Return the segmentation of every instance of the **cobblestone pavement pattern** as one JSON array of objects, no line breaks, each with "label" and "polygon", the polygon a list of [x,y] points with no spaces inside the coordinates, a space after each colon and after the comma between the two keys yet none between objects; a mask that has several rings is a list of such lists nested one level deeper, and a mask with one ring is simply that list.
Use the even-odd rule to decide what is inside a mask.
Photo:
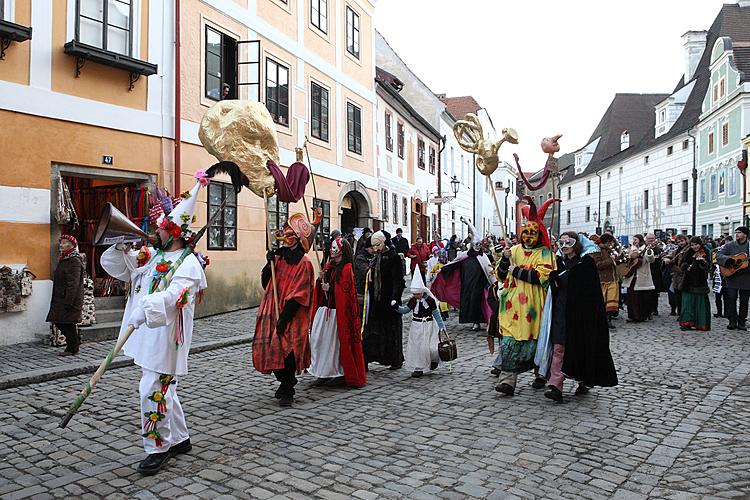
[{"label": "cobblestone pavement pattern", "polygon": [[[279,409],[273,396],[275,381],[252,370],[249,345],[236,345],[191,356],[190,374],[182,381],[180,397],[187,412],[194,451],[171,460],[168,469],[153,477],[139,477],[134,468],[143,457],[138,425],[137,367],[125,367],[110,371],[65,431],[57,427],[61,415],[89,375],[81,375],[6,389],[0,393],[0,497],[11,500],[23,498],[316,498],[329,499],[399,497],[414,499],[455,498],[685,499],[750,497],[750,405],[750,344],[747,332],[728,332],[722,319],[710,333],[680,332],[673,318],[661,316],[649,324],[627,325],[620,320],[611,344],[621,383],[614,389],[595,389],[588,395],[576,398],[567,384],[564,404],[554,404],[529,386],[531,375],[521,376],[515,398],[504,399],[494,391],[485,339],[450,320],[447,326],[457,337],[460,357],[451,369],[444,365],[428,376],[412,380],[407,372],[372,366],[367,387],[359,390],[312,388],[310,376],[303,377],[293,409]],[[248,311],[211,319],[205,326],[218,330],[237,328],[249,334]]]}]

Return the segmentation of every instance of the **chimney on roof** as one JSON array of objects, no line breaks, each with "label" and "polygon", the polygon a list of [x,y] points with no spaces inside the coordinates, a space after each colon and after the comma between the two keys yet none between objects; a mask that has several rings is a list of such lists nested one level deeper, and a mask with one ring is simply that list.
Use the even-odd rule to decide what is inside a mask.
[{"label": "chimney on roof", "polygon": [[621,137],[621,151],[625,151],[624,150],[629,148],[630,146],[630,139],[629,132],[630,131],[626,130],[622,132]]},{"label": "chimney on roof", "polygon": [[707,33],[706,31],[688,31],[682,36],[686,53],[684,83],[686,84],[692,80],[706,45]]}]

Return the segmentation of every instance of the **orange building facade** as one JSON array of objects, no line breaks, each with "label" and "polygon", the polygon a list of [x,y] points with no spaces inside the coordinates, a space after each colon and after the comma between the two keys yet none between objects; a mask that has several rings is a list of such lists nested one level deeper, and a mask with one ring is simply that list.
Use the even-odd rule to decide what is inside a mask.
[{"label": "orange building facade", "polygon": [[[0,264],[16,269],[26,266],[37,276],[24,312],[0,313],[0,345],[29,341],[48,329],[45,320],[51,292],[59,233],[74,231],[89,259],[87,268],[97,283],[96,293],[123,293],[107,281],[96,261],[102,250],[89,245],[100,206],[110,200],[139,225],[146,219],[144,193],[158,185],[175,192],[175,165],[179,165],[179,190],[190,189],[194,172],[215,162],[198,141],[198,125],[205,111],[221,98],[256,99],[265,102],[277,124],[282,166],[295,161],[294,150],[306,142],[316,186],[309,184],[305,197],[308,207],[319,206],[325,211],[325,229],[339,228],[348,233],[379,219],[377,200],[373,26],[374,0],[180,0],[178,17],[175,3],[150,0],[0,0],[0,37],[11,41],[0,61],[0,152],[0,232],[8,242],[0,247]],[[198,246],[212,261],[207,270],[209,289],[198,314],[205,315],[258,305],[261,294],[259,274],[264,261],[264,202],[247,190],[228,203],[233,206]],[[209,209],[231,195],[220,179],[200,196],[195,228],[207,223]],[[288,207],[273,200],[268,204],[272,223],[279,226],[289,214],[305,210],[302,202]],[[60,189],[70,191],[79,224],[59,218]],[[176,163],[175,130],[176,100],[180,106],[180,153]],[[179,79],[174,68],[177,49],[179,53]],[[179,23],[179,50],[174,43]]]}]

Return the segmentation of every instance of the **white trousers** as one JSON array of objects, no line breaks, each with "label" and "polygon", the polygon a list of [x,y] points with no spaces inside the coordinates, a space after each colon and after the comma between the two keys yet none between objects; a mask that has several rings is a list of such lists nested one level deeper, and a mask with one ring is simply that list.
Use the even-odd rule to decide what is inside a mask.
[{"label": "white trousers", "polygon": [[142,368],[142,375],[139,386],[141,409],[142,429],[144,448],[147,454],[166,452],[171,447],[189,438],[185,416],[177,394],[178,379],[174,376],[161,374]]}]

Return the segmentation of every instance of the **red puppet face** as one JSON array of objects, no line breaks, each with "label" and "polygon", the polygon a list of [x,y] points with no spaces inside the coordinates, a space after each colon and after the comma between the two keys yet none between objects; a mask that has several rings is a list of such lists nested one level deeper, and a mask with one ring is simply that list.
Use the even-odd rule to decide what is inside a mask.
[{"label": "red puppet face", "polygon": [[294,231],[289,225],[285,224],[281,231],[277,230],[274,235],[275,239],[280,242],[282,246],[289,248],[293,247],[298,241],[298,236]]}]

